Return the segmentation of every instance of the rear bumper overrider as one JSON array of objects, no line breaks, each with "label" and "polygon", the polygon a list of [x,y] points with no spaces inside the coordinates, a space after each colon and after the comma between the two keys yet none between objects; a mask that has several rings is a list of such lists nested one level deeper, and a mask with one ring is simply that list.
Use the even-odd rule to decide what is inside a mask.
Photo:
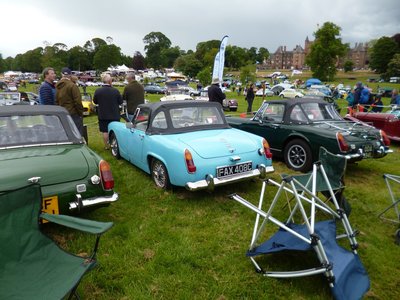
[{"label": "rear bumper overrider", "polygon": [[76,194],[76,198],[75,201],[69,203],[69,210],[72,211],[80,211],[86,208],[88,208],[94,206],[102,206],[107,205],[114,202],[118,200],[119,196],[115,191],[112,195],[108,196],[95,197],[86,199],[82,199],[82,197],[80,194]]},{"label": "rear bumper overrider", "polygon": [[207,175],[205,179],[195,182],[190,182],[186,183],[185,187],[187,190],[194,191],[204,189],[213,190],[214,187],[228,184],[241,181],[250,179],[256,177],[265,178],[267,173],[271,173],[274,172],[274,168],[271,166],[266,166],[262,164],[258,168],[253,170],[249,172],[238,174],[224,178],[214,178],[214,176],[210,174]]}]

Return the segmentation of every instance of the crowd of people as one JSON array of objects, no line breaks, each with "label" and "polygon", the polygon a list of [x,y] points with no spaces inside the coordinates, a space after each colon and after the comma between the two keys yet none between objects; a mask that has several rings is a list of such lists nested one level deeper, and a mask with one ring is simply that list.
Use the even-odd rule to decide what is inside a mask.
[{"label": "crowd of people", "polygon": [[[129,74],[125,77],[129,84],[125,86],[122,96],[118,89],[112,86],[112,78],[108,73],[102,77],[103,86],[99,88],[95,91],[93,101],[97,106],[99,126],[99,131],[102,133],[105,149],[109,149],[108,138],[108,124],[113,121],[120,121],[120,107],[125,99],[127,105],[127,118],[131,120],[136,109],[139,104],[144,103],[144,89],[142,85],[136,81],[133,75]],[[48,67],[43,70],[44,81],[39,88],[40,105],[58,105],[64,107],[70,114],[79,132],[84,136],[83,113],[83,109],[81,93],[76,83],[77,79],[72,72],[67,66],[61,70],[62,77],[55,85],[56,74],[53,68]]]}]

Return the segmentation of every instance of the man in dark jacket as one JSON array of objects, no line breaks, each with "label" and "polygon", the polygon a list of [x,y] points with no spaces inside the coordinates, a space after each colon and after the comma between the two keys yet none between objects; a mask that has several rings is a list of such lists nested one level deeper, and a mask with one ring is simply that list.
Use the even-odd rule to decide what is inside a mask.
[{"label": "man in dark jacket", "polygon": [[54,69],[50,67],[46,67],[43,71],[44,81],[42,84],[39,89],[39,100],[40,104],[45,105],[55,105],[55,99],[56,89],[54,83],[56,76]]},{"label": "man in dark jacket", "polygon": [[114,121],[120,121],[120,110],[119,106],[123,104],[122,98],[120,92],[116,88],[112,87],[112,79],[111,75],[107,74],[103,78],[103,86],[95,91],[93,99],[93,102],[98,105],[98,111],[99,129],[103,136],[103,140],[106,151],[109,147],[108,124]]},{"label": "man in dark jacket", "polygon": [[219,86],[220,81],[219,80],[218,78],[213,78],[212,83],[208,89],[208,93],[209,101],[213,102],[217,102],[221,104],[221,106],[223,105],[223,101],[226,97],[226,95],[224,94]]},{"label": "man in dark jacket", "polygon": [[65,108],[70,114],[76,126],[81,134],[83,135],[83,108],[80,91],[78,87],[71,79],[71,70],[68,68],[63,68],[61,72],[62,74],[62,78],[56,85],[56,103],[61,106]]},{"label": "man in dark jacket", "polygon": [[128,82],[127,86],[124,89],[122,99],[127,101],[127,111],[129,120],[131,121],[133,117],[133,115],[138,105],[144,103],[144,89],[142,85],[137,81],[135,79],[134,74],[130,73],[128,73],[126,77],[126,79]]}]

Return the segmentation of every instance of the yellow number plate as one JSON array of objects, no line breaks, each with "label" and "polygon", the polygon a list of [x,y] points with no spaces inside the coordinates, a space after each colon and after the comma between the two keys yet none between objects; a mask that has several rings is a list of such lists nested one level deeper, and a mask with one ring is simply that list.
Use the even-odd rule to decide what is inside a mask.
[{"label": "yellow number plate", "polygon": [[46,213],[53,214],[59,214],[58,196],[50,196],[52,197],[47,197],[42,199],[42,211]]}]

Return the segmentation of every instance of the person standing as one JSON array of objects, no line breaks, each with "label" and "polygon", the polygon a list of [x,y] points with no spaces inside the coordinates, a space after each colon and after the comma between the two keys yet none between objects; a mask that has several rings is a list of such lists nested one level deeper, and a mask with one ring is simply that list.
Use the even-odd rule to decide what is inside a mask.
[{"label": "person standing", "polygon": [[56,76],[54,69],[50,67],[46,67],[43,71],[43,74],[44,80],[39,89],[39,103],[42,105],[55,105],[56,93],[56,89],[54,83]]},{"label": "person standing", "polygon": [[131,121],[138,105],[144,103],[144,89],[142,85],[135,79],[135,75],[131,73],[127,73],[126,79],[128,82],[127,86],[124,89],[122,99],[126,100],[127,106],[127,112],[129,121]]},{"label": "person standing", "polygon": [[392,93],[391,100],[390,104],[394,104],[395,105],[400,106],[400,97],[399,93],[397,89],[393,89]]},{"label": "person standing", "polygon": [[84,135],[83,130],[83,108],[80,90],[76,84],[71,80],[71,70],[66,67],[61,70],[62,76],[60,81],[56,85],[56,103],[61,106],[65,108],[70,114],[73,120],[81,135]]},{"label": "person standing", "polygon": [[221,106],[223,105],[223,101],[226,97],[226,95],[224,94],[219,86],[219,84],[220,82],[218,78],[213,78],[210,86],[208,89],[208,93],[209,101],[213,102],[217,102],[221,104]]},{"label": "person standing", "polygon": [[254,90],[254,84],[252,83],[250,83],[249,88],[247,90],[246,101],[248,102],[247,113],[251,113],[252,111],[252,105],[255,97]]},{"label": "person standing", "polygon": [[116,88],[112,87],[112,79],[111,75],[107,74],[103,77],[103,86],[95,91],[93,99],[93,102],[98,105],[98,111],[99,129],[102,134],[105,147],[108,151],[109,147],[108,124],[114,121],[120,121],[120,110],[119,106],[123,104],[122,98],[120,92]]}]

